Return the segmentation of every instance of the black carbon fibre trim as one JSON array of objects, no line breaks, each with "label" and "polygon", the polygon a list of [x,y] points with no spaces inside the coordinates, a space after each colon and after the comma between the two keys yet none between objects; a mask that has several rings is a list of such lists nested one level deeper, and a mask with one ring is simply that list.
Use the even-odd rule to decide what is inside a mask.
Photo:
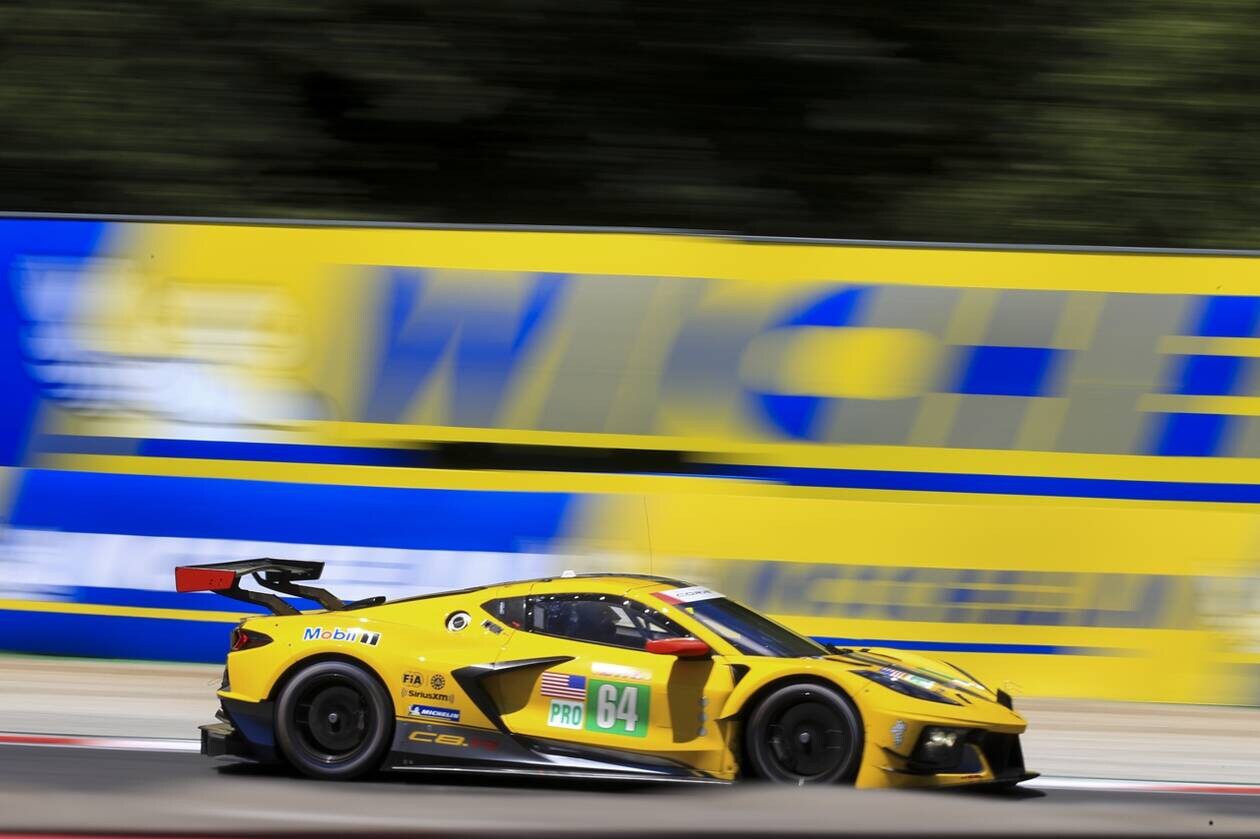
[{"label": "black carbon fibre trim", "polygon": [[234,699],[220,698],[221,714],[215,714],[222,722],[226,722],[235,731],[243,745],[243,751],[233,752],[263,762],[271,762],[278,759],[275,742],[274,725],[274,703],[270,701],[251,703]]},{"label": "black carbon fibre trim", "polygon": [[470,665],[452,671],[452,675],[465,693],[485,716],[500,730],[508,734],[512,734],[503,721],[499,710],[485,689],[482,680],[489,676],[502,673],[533,668],[543,668],[565,663],[573,660],[573,656],[555,656],[511,661]]},{"label": "black carbon fibre trim", "polygon": [[400,769],[447,768],[453,767],[478,768],[488,772],[528,767],[551,774],[597,772],[616,777],[674,780],[706,780],[712,778],[680,761],[610,748],[582,745],[546,738],[521,738],[495,730],[473,728],[457,724],[398,719],[388,765]]},{"label": "black carbon fibre trim", "polygon": [[601,747],[542,737],[519,737],[523,743],[537,753],[599,762],[607,765],[606,771],[624,771],[630,773],[646,773],[674,777],[707,778],[706,774],[695,769],[682,761],[656,755],[650,755],[615,748]]},{"label": "black carbon fibre trim", "polygon": [[391,761],[394,766],[407,767],[442,765],[484,765],[490,767],[497,765],[544,765],[545,761],[509,734],[493,730],[472,728],[460,725],[416,720],[397,719]]}]

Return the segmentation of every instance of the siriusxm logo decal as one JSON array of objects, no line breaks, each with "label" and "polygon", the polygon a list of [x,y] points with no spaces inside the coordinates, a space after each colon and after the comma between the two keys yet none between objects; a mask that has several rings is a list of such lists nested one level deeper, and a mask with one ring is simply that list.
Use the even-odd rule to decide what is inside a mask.
[{"label": "siriusxm logo decal", "polygon": [[380,633],[353,628],[348,629],[336,628],[330,629],[319,627],[306,627],[303,632],[302,641],[308,641],[323,640],[356,642],[371,646],[377,646],[380,640]]},{"label": "siriusxm logo decal", "polygon": [[435,718],[450,722],[458,722],[460,719],[460,711],[453,709],[442,708],[431,706],[414,704],[409,707],[409,715],[413,716]]},{"label": "siriusxm logo decal", "polygon": [[403,699],[422,699],[450,703],[454,703],[454,694],[442,692],[447,683],[446,678],[440,674],[434,674],[426,679],[425,675],[421,673],[409,672],[402,675],[403,687],[401,691]]}]

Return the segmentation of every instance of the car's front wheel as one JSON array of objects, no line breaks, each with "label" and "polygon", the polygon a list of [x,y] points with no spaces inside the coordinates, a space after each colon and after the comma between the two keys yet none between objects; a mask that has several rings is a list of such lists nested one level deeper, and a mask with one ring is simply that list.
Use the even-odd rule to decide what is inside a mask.
[{"label": "car's front wheel", "polygon": [[376,679],[360,667],[341,661],[326,661],[310,665],[293,676],[282,689],[275,706],[275,733],[280,750],[293,766],[308,776],[325,779],[349,779],[361,776],[379,767],[393,735],[393,713],[388,695]]},{"label": "car's front wheel", "polygon": [[859,714],[848,699],[837,690],[814,684],[797,684],[783,687],[769,694],[752,710],[745,727],[745,758],[751,774],[772,782],[797,785],[850,782],[856,777],[863,748],[863,732]]}]

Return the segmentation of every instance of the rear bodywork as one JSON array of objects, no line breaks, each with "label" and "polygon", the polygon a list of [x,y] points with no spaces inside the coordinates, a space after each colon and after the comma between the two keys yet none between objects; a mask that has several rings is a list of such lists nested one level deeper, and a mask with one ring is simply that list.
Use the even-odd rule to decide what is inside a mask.
[{"label": "rear bodywork", "polygon": [[[682,585],[676,581],[631,576],[591,575],[502,584],[393,602],[248,618],[237,628],[252,644],[227,654],[218,722],[202,727],[203,753],[277,761],[274,702],[285,681],[307,664],[326,659],[352,660],[379,680],[394,701],[394,740],[382,768],[436,771],[517,771],[722,782],[740,777],[742,723],[759,698],[777,686],[807,681],[836,688],[860,711],[865,743],[855,783],[860,787],[935,787],[991,783],[1012,784],[1028,778],[1018,740],[1026,725],[1005,697],[945,663],[895,650],[847,649],[823,656],[789,659],[746,655],[678,607],[654,596]],[[570,592],[606,594],[648,604],[712,647],[712,655],[692,660],[532,633],[517,613],[502,614],[502,602],[560,595]],[[924,748],[932,728],[948,731],[949,748]],[[941,697],[934,702],[898,691],[908,684]]]}]

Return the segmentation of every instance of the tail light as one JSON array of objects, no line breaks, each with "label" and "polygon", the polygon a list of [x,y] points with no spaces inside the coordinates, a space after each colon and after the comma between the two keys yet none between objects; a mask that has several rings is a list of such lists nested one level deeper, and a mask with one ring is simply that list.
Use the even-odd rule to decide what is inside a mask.
[{"label": "tail light", "polygon": [[248,630],[238,626],[233,629],[230,641],[230,651],[235,652],[263,646],[272,642],[272,637],[255,630]]}]

